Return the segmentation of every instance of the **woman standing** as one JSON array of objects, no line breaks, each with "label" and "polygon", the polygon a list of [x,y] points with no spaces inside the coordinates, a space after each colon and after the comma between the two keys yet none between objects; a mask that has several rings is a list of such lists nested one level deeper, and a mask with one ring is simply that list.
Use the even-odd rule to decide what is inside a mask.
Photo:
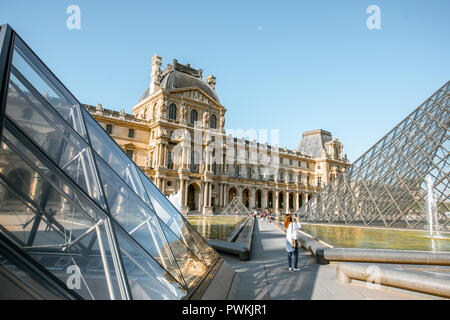
[{"label": "woman standing", "polygon": [[[297,232],[301,227],[298,222],[298,218],[294,216],[294,221],[290,214],[287,214],[284,221],[284,226],[287,230],[286,231],[286,250],[288,254],[288,261],[289,271],[297,271],[301,270],[297,267],[298,261],[298,240]],[[293,268],[292,267],[292,255],[294,255],[294,259]],[[295,246],[292,246],[294,242]]]}]

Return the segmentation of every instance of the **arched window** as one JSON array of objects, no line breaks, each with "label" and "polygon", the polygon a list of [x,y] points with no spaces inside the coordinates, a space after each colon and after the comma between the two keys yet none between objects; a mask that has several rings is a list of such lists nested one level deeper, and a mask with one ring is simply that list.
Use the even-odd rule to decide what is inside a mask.
[{"label": "arched window", "polygon": [[192,111],[191,109],[190,119],[190,123],[193,124],[197,121],[198,117],[198,114],[196,110],[194,108]]},{"label": "arched window", "polygon": [[215,129],[217,128],[217,119],[215,115],[213,113],[210,117],[210,128]]},{"label": "arched window", "polygon": [[177,108],[175,104],[171,104],[169,107],[169,119],[174,120],[176,120],[177,112]]}]

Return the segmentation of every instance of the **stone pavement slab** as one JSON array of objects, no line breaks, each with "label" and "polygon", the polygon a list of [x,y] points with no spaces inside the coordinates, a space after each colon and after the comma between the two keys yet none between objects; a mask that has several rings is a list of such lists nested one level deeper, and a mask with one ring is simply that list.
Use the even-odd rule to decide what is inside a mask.
[{"label": "stone pavement slab", "polygon": [[241,261],[230,255],[223,254],[221,255],[241,276],[236,300],[365,300],[399,300],[422,299],[442,299],[438,297],[392,288],[371,289],[366,284],[355,281],[350,284],[337,283],[336,264],[320,265],[315,262],[315,258],[308,252],[302,249],[299,250],[299,272],[288,271],[287,262],[287,256],[285,248],[285,236],[280,226],[276,226],[275,223],[262,222],[258,219],[256,223],[253,238],[251,256],[250,261]]}]

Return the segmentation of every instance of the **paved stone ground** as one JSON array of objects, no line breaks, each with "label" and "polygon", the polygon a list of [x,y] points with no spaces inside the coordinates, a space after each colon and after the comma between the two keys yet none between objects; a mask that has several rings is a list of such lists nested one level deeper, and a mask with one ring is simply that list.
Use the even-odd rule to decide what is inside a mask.
[{"label": "paved stone ground", "polygon": [[342,284],[337,282],[336,271],[336,264],[322,265],[316,264],[313,256],[308,252],[301,249],[299,253],[299,266],[301,271],[296,272],[288,271],[285,244],[285,237],[281,227],[276,226],[275,223],[262,222],[258,219],[256,223],[253,237],[251,257],[250,261],[241,261],[230,255],[221,255],[241,276],[236,300],[367,300],[399,300],[422,299],[442,299],[438,297],[393,288],[383,287],[379,289],[371,289],[363,282],[354,281],[350,284]]}]

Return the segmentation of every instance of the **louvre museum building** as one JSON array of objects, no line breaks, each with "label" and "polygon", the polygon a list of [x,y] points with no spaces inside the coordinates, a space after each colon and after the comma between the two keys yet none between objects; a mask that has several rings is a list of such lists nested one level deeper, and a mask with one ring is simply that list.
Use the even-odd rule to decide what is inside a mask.
[{"label": "louvre museum building", "polygon": [[83,105],[108,133],[166,196],[179,192],[183,193],[181,212],[199,214],[220,214],[235,196],[251,211],[271,210],[276,215],[296,211],[335,177],[349,166],[349,161],[343,153],[343,144],[329,132],[321,129],[303,133],[297,150],[291,150],[252,139],[238,138],[226,134],[225,127],[226,108],[221,104],[215,90],[216,78],[211,75],[203,79],[202,70],[178,63],[176,59],[162,71],[162,58],[156,55],[152,59],[150,85],[132,110],[133,114],[105,109],[100,103],[96,106]]}]

